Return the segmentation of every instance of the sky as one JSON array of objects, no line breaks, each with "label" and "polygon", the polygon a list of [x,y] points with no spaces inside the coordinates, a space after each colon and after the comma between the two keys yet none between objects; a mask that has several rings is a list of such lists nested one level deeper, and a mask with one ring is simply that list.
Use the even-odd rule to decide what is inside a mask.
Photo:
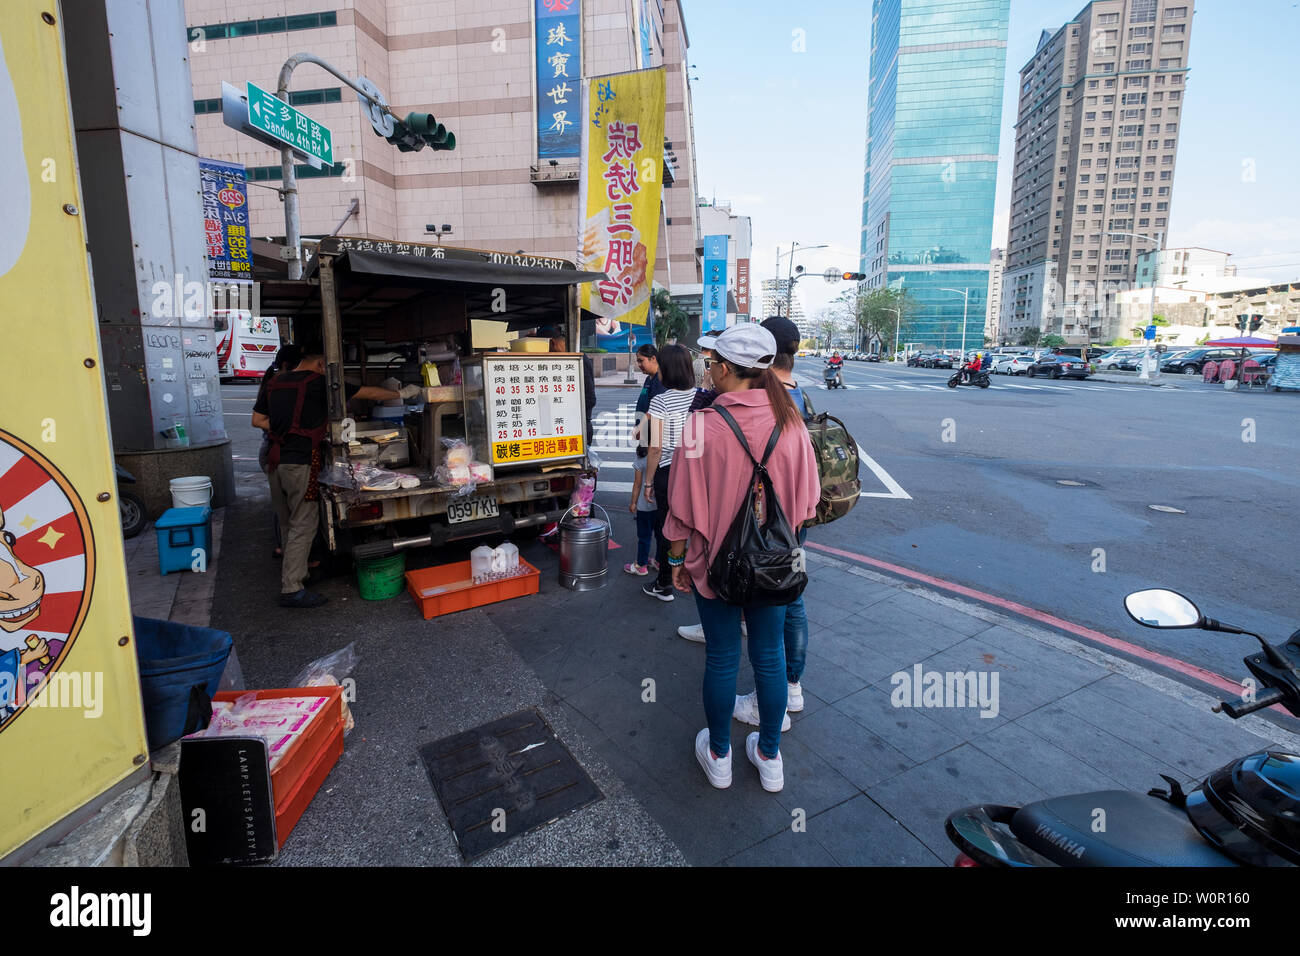
[{"label": "sky", "polygon": [[[810,314],[848,287],[828,285],[819,275],[829,268],[852,271],[858,268],[870,41],[870,0],[805,0],[799,4],[769,0],[683,0],[690,51],[699,195],[732,204],[733,213],[752,216],[754,235],[751,270],[755,283],[774,274],[777,247],[827,245],[831,248],[798,253],[794,263],[816,274],[795,286]],[[1168,246],[1203,246],[1232,253],[1240,274],[1280,281],[1300,278],[1300,124],[1296,118],[1298,82],[1292,60],[1300,30],[1300,4],[1291,0],[1200,0],[1195,5],[1182,130],[1180,134]],[[1020,68],[1034,55],[1042,29],[1056,30],[1084,7],[1084,0],[1012,0],[992,247],[1006,247]]]}]

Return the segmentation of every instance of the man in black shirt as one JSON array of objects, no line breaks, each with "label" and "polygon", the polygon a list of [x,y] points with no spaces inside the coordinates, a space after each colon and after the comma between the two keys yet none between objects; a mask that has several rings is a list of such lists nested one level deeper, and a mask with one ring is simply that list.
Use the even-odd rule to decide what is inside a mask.
[{"label": "man in black shirt", "polygon": [[[319,447],[326,433],[328,407],[324,355],[309,350],[292,372],[281,372],[270,381],[255,405],[251,424],[266,431],[271,445],[268,457],[272,501],[282,528],[288,529],[284,544],[280,604],[286,607],[318,607],[328,599],[307,591],[303,585],[308,573],[308,558],[319,520],[319,507],[315,495],[308,495],[320,466]],[[400,392],[372,386],[358,387],[344,383],[346,400],[357,398],[379,401],[411,397],[420,391],[416,385],[405,386]]]}]

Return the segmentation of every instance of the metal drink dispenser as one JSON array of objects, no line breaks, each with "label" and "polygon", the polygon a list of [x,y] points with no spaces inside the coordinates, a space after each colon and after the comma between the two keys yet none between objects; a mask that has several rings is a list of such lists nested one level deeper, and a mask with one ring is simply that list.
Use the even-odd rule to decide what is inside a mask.
[{"label": "metal drink dispenser", "polygon": [[593,502],[592,509],[599,509],[604,516],[604,520],[591,516],[582,517],[573,514],[571,508],[559,522],[560,537],[560,584],[570,590],[581,591],[595,590],[604,586],[606,582],[609,539],[611,523],[605,509]]}]

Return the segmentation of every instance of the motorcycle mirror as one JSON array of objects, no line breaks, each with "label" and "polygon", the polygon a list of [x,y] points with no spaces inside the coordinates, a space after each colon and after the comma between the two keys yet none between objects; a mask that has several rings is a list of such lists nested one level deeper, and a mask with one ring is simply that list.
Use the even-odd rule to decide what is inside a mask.
[{"label": "motorcycle mirror", "polygon": [[1163,589],[1149,589],[1128,594],[1124,602],[1126,611],[1135,622],[1146,627],[1161,629],[1197,628],[1206,621],[1195,604],[1189,599],[1175,591]]}]

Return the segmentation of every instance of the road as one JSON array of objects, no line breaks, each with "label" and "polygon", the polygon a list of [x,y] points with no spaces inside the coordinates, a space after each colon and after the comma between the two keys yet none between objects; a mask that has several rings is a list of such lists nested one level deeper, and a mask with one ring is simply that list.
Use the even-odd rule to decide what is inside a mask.
[{"label": "road", "polygon": [[[1275,641],[1300,628],[1299,550],[1300,430],[1296,395],[1230,393],[1208,388],[1173,389],[1109,383],[996,378],[990,390],[946,388],[949,372],[847,362],[845,390],[824,391],[819,359],[797,361],[796,377],[812,384],[813,405],[842,419],[870,460],[861,470],[865,498],[847,518],[814,532],[810,541],[898,565],[1020,603],[1237,680],[1254,641],[1199,631],[1153,631],[1136,626],[1123,611],[1123,595],[1144,587],[1172,587],[1192,596],[1207,615],[1256,631]],[[631,454],[606,452],[600,480],[607,506],[624,505]],[[629,422],[633,390],[601,389],[599,407],[611,435]],[[1175,508],[1182,513],[1153,511],[1151,505]]]},{"label": "road", "polygon": [[[812,534],[812,542],[894,564],[1023,604],[1237,680],[1253,641],[1198,631],[1154,631],[1135,626],[1121,607],[1124,594],[1145,587],[1173,587],[1193,597],[1207,614],[1278,640],[1300,626],[1300,515],[1300,423],[1294,394],[1231,394],[1208,388],[1172,389],[1108,383],[995,378],[990,390],[945,388],[948,372],[848,362],[845,390],[826,391],[821,384],[821,361],[797,360],[797,377],[812,384],[813,406],[841,418],[869,458],[861,471],[865,496],[851,515]],[[221,389],[242,494],[265,495],[265,480],[256,464],[258,436],[248,425],[255,389],[231,383]],[[599,394],[597,448],[609,449],[631,427],[635,389],[601,388]],[[624,511],[632,474],[630,451],[602,451],[600,503]],[[1151,504],[1176,508],[1184,514],[1152,511]]]}]

